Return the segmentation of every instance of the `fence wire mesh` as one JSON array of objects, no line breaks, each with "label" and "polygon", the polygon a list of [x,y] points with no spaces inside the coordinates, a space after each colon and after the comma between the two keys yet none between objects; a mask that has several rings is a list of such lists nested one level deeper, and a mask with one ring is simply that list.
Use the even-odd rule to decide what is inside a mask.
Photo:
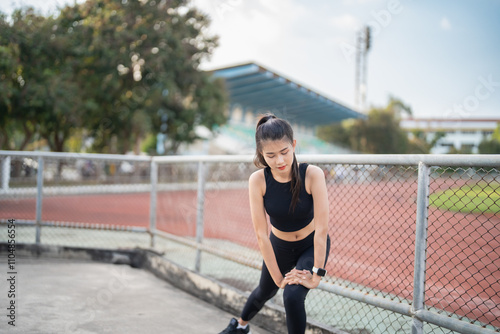
[{"label": "fence wire mesh", "polygon": [[[108,248],[141,246],[146,248],[150,243],[147,235],[139,236],[136,232],[145,232],[148,226],[150,189],[149,174],[149,162],[139,161],[92,159],[88,158],[68,157],[63,155],[59,157],[44,157],[42,163],[35,157],[22,157],[14,156],[2,159],[2,189],[0,193],[0,220],[14,219],[21,224],[36,224],[37,173],[39,168],[43,169],[43,185],[41,201],[39,234],[43,244],[62,245],[67,246]],[[22,228],[32,230],[36,236],[36,228],[26,226]],[[28,242],[35,242],[34,238]]]},{"label": "fence wire mesh", "polygon": [[219,239],[230,240],[239,245],[252,248],[257,249],[257,241],[254,234],[253,227],[250,215],[248,191],[248,178],[254,169],[247,164],[239,163],[212,163],[207,165],[207,176],[206,180],[207,184],[205,194],[205,237]]},{"label": "fence wire mesh", "polygon": [[498,169],[448,167],[441,166],[433,168],[431,176],[429,204],[427,266],[426,305],[441,314],[454,315],[465,321],[498,329],[500,325],[500,177]]},{"label": "fence wire mesh", "polygon": [[[157,162],[157,183],[152,185],[152,159],[79,157],[62,155],[43,157],[43,192],[40,225],[35,226],[37,215],[37,181],[38,161],[36,157],[19,155],[1,156],[0,221],[1,242],[5,239],[7,219],[16,219],[18,243],[35,243],[38,228],[42,244],[100,248],[149,247],[152,240],[149,232],[158,232],[154,240],[154,247],[170,260],[191,270],[195,270],[246,292],[251,292],[258,282],[262,262],[250,215],[248,192],[248,177],[256,169],[250,161],[181,160]],[[345,164],[321,162],[315,164],[324,170],[330,202],[329,234],[332,242],[327,269],[326,283],[411,308],[414,297],[415,225],[417,208],[418,170],[417,165]],[[497,168],[469,168],[439,166],[431,168],[429,192],[425,310],[467,322],[500,333],[500,174]],[[306,301],[308,318],[353,333],[410,333],[413,318],[322,290],[317,289],[310,292]],[[425,333],[455,333],[436,325],[425,323]],[[272,302],[282,306],[282,296],[279,292]]]},{"label": "fence wire mesh", "polygon": [[156,229],[179,236],[193,238],[196,234],[197,206],[197,183],[198,163],[160,164],[158,168],[158,182],[156,218]]},{"label": "fence wire mesh", "polygon": [[330,214],[331,220],[332,254],[330,262],[331,271],[336,276],[331,279],[334,283],[348,287],[361,287],[362,291],[408,303],[412,296],[414,248],[414,231],[417,187],[416,185],[417,171],[416,167],[360,165],[355,166],[339,165],[328,167],[327,172],[335,171],[329,181]]}]

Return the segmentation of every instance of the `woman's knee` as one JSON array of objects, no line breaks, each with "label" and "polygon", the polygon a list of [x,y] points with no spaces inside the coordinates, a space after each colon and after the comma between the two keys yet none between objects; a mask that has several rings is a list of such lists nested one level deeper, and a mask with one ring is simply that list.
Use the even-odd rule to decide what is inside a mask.
[{"label": "woman's knee", "polygon": [[286,309],[292,308],[298,305],[300,306],[305,304],[304,303],[305,299],[309,289],[308,289],[301,285],[287,285],[284,290],[283,295],[283,301]]}]

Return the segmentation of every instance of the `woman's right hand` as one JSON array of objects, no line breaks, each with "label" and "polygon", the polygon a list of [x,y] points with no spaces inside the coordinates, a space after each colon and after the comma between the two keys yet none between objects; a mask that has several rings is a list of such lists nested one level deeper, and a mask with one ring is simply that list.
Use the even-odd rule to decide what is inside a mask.
[{"label": "woman's right hand", "polygon": [[285,277],[283,277],[279,285],[278,286],[282,289],[283,289],[289,284],[290,280],[289,278]]}]

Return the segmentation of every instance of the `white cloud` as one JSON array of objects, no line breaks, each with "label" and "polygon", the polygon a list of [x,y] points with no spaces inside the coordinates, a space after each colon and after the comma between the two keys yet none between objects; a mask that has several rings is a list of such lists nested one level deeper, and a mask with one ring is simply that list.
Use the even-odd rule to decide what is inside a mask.
[{"label": "white cloud", "polygon": [[332,27],[333,26],[342,30],[346,30],[353,31],[357,30],[360,26],[361,25],[357,18],[349,14],[343,14],[345,15],[334,17],[331,20]]},{"label": "white cloud", "polygon": [[308,12],[307,8],[294,4],[292,0],[275,0],[271,2],[261,0],[253,2],[246,2],[238,0],[223,0],[214,5],[209,5],[203,0],[192,1],[195,5],[202,4],[201,9],[212,17],[211,32],[220,36],[219,45],[209,63],[202,64],[202,68],[213,68],[251,61],[255,61],[270,66],[277,62],[281,62],[285,59],[290,58],[289,52],[293,45],[300,45],[292,37],[298,38],[296,31],[297,27],[302,27],[304,15]]},{"label": "white cloud", "polygon": [[440,27],[444,30],[451,30],[452,28],[451,24],[447,17],[443,17],[440,22]]}]

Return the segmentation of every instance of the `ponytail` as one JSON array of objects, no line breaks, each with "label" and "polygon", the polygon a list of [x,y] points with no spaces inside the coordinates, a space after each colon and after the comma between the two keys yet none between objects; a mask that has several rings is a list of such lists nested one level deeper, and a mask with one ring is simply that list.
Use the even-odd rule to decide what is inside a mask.
[{"label": "ponytail", "polygon": [[[268,113],[259,118],[257,123],[255,136],[256,144],[256,153],[254,159],[254,163],[258,168],[269,167],[262,153],[262,142],[268,140],[280,140],[285,138],[292,143],[294,139],[293,130],[289,123],[285,120],[281,119],[270,113]],[[299,198],[302,182],[295,153],[293,153],[293,162],[291,168],[291,187],[292,199],[290,204],[289,211],[293,213],[298,202],[299,202]]]},{"label": "ponytail", "polygon": [[290,206],[289,211],[293,213],[298,202],[301,189],[302,181],[300,175],[299,168],[295,153],[293,153],[292,174],[291,184],[292,200]]}]

